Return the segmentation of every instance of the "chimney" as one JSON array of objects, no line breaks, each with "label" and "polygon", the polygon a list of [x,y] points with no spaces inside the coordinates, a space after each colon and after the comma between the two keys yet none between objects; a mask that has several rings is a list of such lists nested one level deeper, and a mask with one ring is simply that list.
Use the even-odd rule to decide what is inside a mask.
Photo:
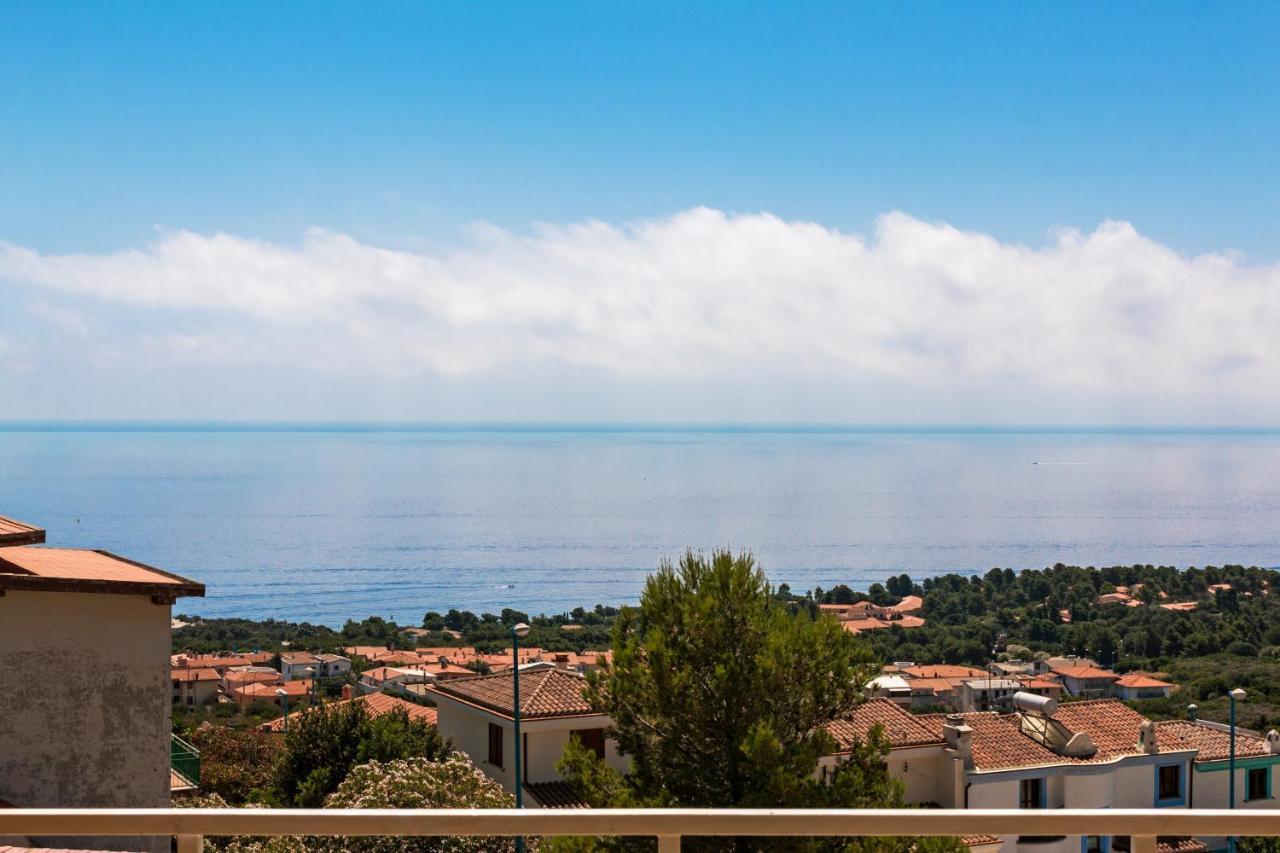
[{"label": "chimney", "polygon": [[1197,721],[1198,711],[1198,706],[1193,703],[1187,706],[1187,716],[1188,720],[1193,722]]},{"label": "chimney", "polygon": [[947,714],[943,729],[944,737],[948,748],[955,752],[956,758],[963,760],[967,768],[972,765],[972,729],[965,724],[963,716],[959,714]]},{"label": "chimney", "polygon": [[343,684],[341,691],[341,696],[342,700],[350,700],[353,696],[353,689],[351,684]]},{"label": "chimney", "polygon": [[1138,746],[1145,754],[1156,754],[1159,750],[1156,724],[1151,721],[1146,721],[1140,725],[1140,733]]}]

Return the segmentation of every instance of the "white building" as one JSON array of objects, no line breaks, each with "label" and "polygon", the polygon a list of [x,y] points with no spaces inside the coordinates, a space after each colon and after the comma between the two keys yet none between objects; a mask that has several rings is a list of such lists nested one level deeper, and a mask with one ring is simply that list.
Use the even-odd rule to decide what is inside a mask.
[{"label": "white building", "polygon": [[306,652],[292,652],[280,654],[280,673],[286,681],[314,678],[319,672],[319,662],[316,657]]},{"label": "white building", "polygon": [[[873,726],[881,726],[891,746],[886,762],[891,775],[903,782],[908,804],[935,803],[948,808],[1222,808],[1226,806],[1226,732],[1224,727],[1198,722],[1152,722],[1115,699],[1074,702],[1060,707],[1044,698],[1018,699],[1021,712],[912,715],[881,698],[859,706],[849,718],[827,726],[844,752],[856,738],[865,738]],[[1237,730],[1237,808],[1275,808],[1270,794],[1276,765],[1280,762],[1280,736],[1270,732],[1266,737]],[[1112,850],[1111,838],[1072,836],[1049,838],[1002,837],[1001,853],[1075,853]],[[1179,852],[1226,849],[1225,838],[1178,839]],[[839,753],[822,761],[820,772],[830,773],[840,759]]]},{"label": "white building", "polygon": [[[556,767],[572,737],[577,738],[616,768],[626,771],[627,763],[604,733],[610,722],[608,716],[594,711],[582,696],[586,681],[579,675],[552,668],[521,668],[519,675],[523,752],[522,783],[527,794],[526,806],[569,806],[574,799]],[[436,702],[440,734],[452,739],[456,747],[470,756],[475,765],[510,791],[515,791],[513,673],[507,673],[438,682],[428,690]]]},{"label": "white building", "polygon": [[1113,688],[1117,697],[1126,700],[1157,698],[1164,698],[1170,695],[1175,685],[1142,673],[1132,672],[1119,677],[1115,682]]},{"label": "white building", "polygon": [[340,655],[328,653],[315,655],[317,677],[324,678],[339,677],[351,673],[352,665],[350,659]]},{"label": "white building", "polygon": [[361,692],[366,694],[380,692],[386,689],[390,689],[402,692],[407,685],[418,685],[428,683],[435,680],[434,676],[424,670],[393,667],[379,667],[367,671],[361,674],[358,686]]}]

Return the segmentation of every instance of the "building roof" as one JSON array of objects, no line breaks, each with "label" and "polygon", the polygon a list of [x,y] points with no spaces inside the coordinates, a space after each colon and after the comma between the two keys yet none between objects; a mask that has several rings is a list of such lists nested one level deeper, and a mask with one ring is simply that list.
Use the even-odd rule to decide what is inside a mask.
[{"label": "building roof", "polygon": [[180,596],[204,596],[204,585],[170,573],[99,550],[29,546],[0,547],[0,589],[70,592],[127,593],[151,595],[156,602],[171,603]]},{"label": "building roof", "polygon": [[[1123,757],[1143,754],[1138,745],[1141,725],[1148,719],[1114,698],[1067,703],[1059,706],[1054,718],[1072,732],[1083,732],[1089,734],[1097,749],[1093,754],[1082,757],[1060,755],[1022,732],[1017,714],[1000,714],[996,712],[972,712],[959,715],[972,730],[972,751],[975,767],[981,771],[1001,770],[1049,765],[1105,763]],[[931,714],[915,717],[942,738],[947,715]],[[1160,743],[1162,752],[1175,752],[1192,748],[1177,742]]]},{"label": "building roof", "polygon": [[[597,714],[582,695],[585,681],[581,676],[558,669],[520,670],[517,676],[519,680],[522,718],[554,718]],[[477,706],[509,718],[514,714],[513,687],[513,674],[507,673],[450,680],[434,684],[430,691]]]},{"label": "building roof", "polygon": [[923,598],[913,595],[908,595],[889,609],[901,613],[910,613],[922,609],[923,605]]},{"label": "building roof", "polygon": [[940,664],[941,665],[915,665],[903,668],[902,671],[913,678],[940,678],[963,679],[979,677],[984,677],[986,674],[984,670],[977,668],[964,666]]},{"label": "building roof", "polygon": [[840,752],[848,751],[855,741],[863,740],[874,726],[880,725],[891,746],[895,748],[901,748],[941,743],[943,739],[940,732],[933,731],[916,717],[886,698],[875,698],[857,706],[845,718],[827,723],[824,728],[835,739]]},{"label": "building roof", "polygon": [[45,542],[45,530],[8,517],[0,516],[0,545],[8,546],[38,544]]},{"label": "building roof", "polygon": [[1191,601],[1179,602],[1161,604],[1158,606],[1166,610],[1177,611],[1190,611],[1198,608],[1198,602]]},{"label": "building roof", "polygon": [[220,681],[222,677],[216,670],[209,668],[180,668],[178,669],[171,669],[171,681],[186,682],[213,681]]},{"label": "building roof", "polygon": [[1171,688],[1176,686],[1170,683],[1162,681],[1143,673],[1137,672],[1131,672],[1120,677],[1116,682],[1116,686],[1128,688]]},{"label": "building roof", "polygon": [[[360,702],[371,717],[379,717],[398,709],[403,709],[411,720],[422,720],[434,727],[437,723],[437,709],[423,706],[383,693],[374,693],[332,703],[333,706],[340,705],[350,702]],[[285,717],[281,716],[259,727],[259,731],[274,732],[282,732],[285,727]],[[290,711],[290,717],[302,711]]]},{"label": "building roof", "polygon": [[[1166,744],[1173,749],[1197,749],[1196,762],[1227,760],[1230,754],[1230,735],[1228,731],[1198,722],[1179,720],[1157,721],[1157,740],[1163,749]],[[1265,738],[1237,729],[1236,738],[1236,758],[1264,756],[1272,754]]]},{"label": "building roof", "polygon": [[539,783],[525,784],[524,789],[542,808],[555,809],[583,809],[591,807],[574,790],[572,786],[563,781],[555,781]]},{"label": "building roof", "polygon": [[284,690],[287,696],[295,697],[307,695],[311,690],[311,680],[300,679],[276,683],[266,683],[258,682],[245,684],[234,689],[232,693],[245,698],[258,697],[273,698],[278,695],[277,691]]},{"label": "building roof", "polygon": [[982,847],[996,845],[1002,845],[1003,841],[1000,837],[991,835],[967,835],[959,837],[962,844],[967,847]]},{"label": "building roof", "polygon": [[1103,679],[1115,681],[1119,678],[1116,673],[1099,667],[1085,664],[1070,666],[1057,666],[1052,668],[1052,672],[1061,677],[1080,680]]}]

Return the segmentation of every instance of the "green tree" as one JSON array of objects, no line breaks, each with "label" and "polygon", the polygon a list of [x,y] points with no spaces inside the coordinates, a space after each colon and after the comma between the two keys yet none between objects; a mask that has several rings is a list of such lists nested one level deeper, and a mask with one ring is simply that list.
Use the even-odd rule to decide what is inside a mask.
[{"label": "green tree", "polygon": [[219,795],[232,805],[240,805],[248,801],[252,792],[269,786],[273,777],[273,767],[279,750],[271,735],[252,730],[239,730],[221,726],[204,726],[193,731],[190,736],[191,742],[200,752],[200,787],[202,792]]},{"label": "green tree", "polygon": [[[806,610],[778,601],[751,555],[717,551],[709,557],[688,552],[677,567],[665,562],[648,580],[638,608],[623,610],[613,628],[614,663],[588,677],[587,697],[594,707],[611,715],[611,735],[631,761],[631,772],[624,776],[572,741],[560,766],[567,779],[593,806],[764,807],[900,806],[901,792],[882,767],[886,745],[877,738],[857,748],[823,781],[816,773],[820,758],[834,753],[834,742],[822,725],[847,713],[859,700],[859,688],[875,671],[867,647],[826,615],[814,621]],[[848,840],[686,838],[686,850],[763,850],[850,849]],[[647,846],[648,842],[578,840],[596,848]]]},{"label": "green tree", "polygon": [[273,775],[273,798],[284,806],[319,807],[327,795],[336,790],[352,767],[374,759],[384,762],[408,758],[442,759],[452,751],[450,745],[435,728],[420,720],[410,719],[404,709],[398,709],[375,718],[370,717],[363,702],[347,702],[307,709],[291,717],[283,751],[276,763]]}]

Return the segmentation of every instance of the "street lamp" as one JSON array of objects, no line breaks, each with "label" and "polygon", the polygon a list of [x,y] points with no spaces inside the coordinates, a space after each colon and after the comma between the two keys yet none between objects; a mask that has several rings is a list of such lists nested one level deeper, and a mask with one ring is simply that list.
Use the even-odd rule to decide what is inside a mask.
[{"label": "street lamp", "polygon": [[276,696],[281,697],[283,705],[284,719],[284,731],[287,735],[288,727],[288,704],[287,700],[288,692],[282,687],[275,690]]},{"label": "street lamp", "polygon": [[[519,639],[529,636],[530,628],[527,624],[520,622],[511,627],[513,659],[513,723],[515,746],[515,796],[517,809],[523,809],[522,760],[523,752],[520,725],[521,711],[519,689]],[[523,836],[516,836],[516,853],[524,853],[525,848]]]},{"label": "street lamp", "polygon": [[[1229,756],[1229,809],[1235,809],[1236,797],[1235,793],[1236,783],[1236,706],[1238,701],[1243,701],[1247,692],[1239,687],[1229,692],[1230,703]],[[1228,840],[1228,850],[1234,853],[1236,847],[1236,836],[1231,836]]]}]

